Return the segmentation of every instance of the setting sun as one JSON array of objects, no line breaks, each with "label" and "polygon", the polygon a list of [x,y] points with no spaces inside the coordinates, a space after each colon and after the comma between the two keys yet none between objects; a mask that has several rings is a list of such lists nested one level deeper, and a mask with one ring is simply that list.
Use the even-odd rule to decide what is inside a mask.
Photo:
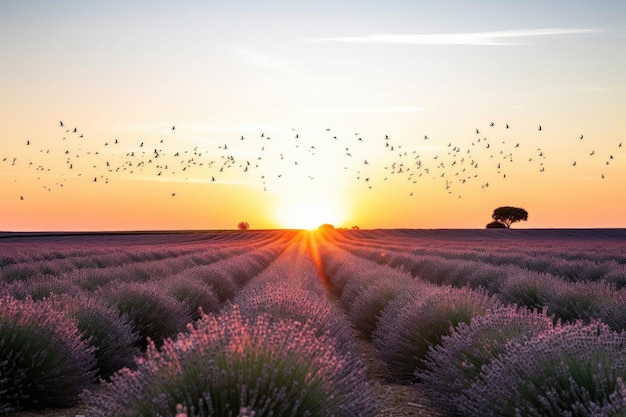
[{"label": "setting sun", "polygon": [[336,226],[344,219],[340,209],[324,202],[314,201],[300,201],[286,205],[278,211],[278,220],[283,227],[295,229],[314,229],[326,223]]}]

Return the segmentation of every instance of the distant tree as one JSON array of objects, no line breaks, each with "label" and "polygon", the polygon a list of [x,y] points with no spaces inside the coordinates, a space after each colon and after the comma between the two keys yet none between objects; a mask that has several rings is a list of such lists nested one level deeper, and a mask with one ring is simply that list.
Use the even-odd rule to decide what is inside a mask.
[{"label": "distant tree", "polygon": [[492,215],[493,220],[497,222],[503,223],[507,228],[510,228],[511,224],[522,220],[525,221],[528,219],[528,212],[521,208],[507,206],[503,206],[495,209]]},{"label": "distant tree", "polygon": [[318,228],[318,230],[322,230],[331,231],[335,229],[335,227],[331,224],[326,223],[321,225]]},{"label": "distant tree", "polygon": [[251,227],[250,226],[248,222],[242,221],[237,226],[239,230],[247,230]]},{"label": "distant tree", "polygon": [[486,225],[486,228],[507,228],[507,226],[505,224],[498,221],[494,221]]},{"label": "distant tree", "polygon": [[352,225],[352,230],[360,230],[360,227],[358,225],[354,225],[353,227]]}]

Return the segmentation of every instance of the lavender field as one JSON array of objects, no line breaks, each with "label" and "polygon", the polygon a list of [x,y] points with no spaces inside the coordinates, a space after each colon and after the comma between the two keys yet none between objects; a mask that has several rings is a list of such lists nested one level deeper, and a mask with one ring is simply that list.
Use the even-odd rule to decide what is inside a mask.
[{"label": "lavender field", "polygon": [[86,415],[96,417],[149,416],[495,416],[624,416],[626,408],[626,229],[495,230],[323,230],[313,231],[284,230],[146,233],[0,234],[0,415],[27,416]]}]

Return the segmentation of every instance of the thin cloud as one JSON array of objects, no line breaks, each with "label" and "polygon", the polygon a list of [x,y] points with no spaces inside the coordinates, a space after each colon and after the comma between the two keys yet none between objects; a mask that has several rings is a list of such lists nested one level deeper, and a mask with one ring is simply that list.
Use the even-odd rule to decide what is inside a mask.
[{"label": "thin cloud", "polygon": [[556,28],[516,30],[462,33],[418,34],[381,34],[361,36],[352,36],[310,39],[307,41],[320,42],[370,43],[385,44],[428,45],[470,45],[475,46],[506,45],[521,45],[525,43],[520,40],[525,38],[543,36],[576,35],[593,33],[601,31],[597,29]]}]

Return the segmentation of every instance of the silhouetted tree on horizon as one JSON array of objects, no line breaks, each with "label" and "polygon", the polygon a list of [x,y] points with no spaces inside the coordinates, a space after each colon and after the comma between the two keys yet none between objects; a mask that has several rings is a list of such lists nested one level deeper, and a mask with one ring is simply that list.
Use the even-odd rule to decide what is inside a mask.
[{"label": "silhouetted tree on horizon", "polygon": [[525,221],[528,219],[528,213],[525,209],[521,208],[514,207],[508,206],[503,206],[495,209],[492,215],[493,220],[500,223],[504,224],[508,228],[510,228],[511,224],[522,220]]},{"label": "silhouetted tree on horizon", "polygon": [[497,221],[493,221],[486,225],[486,228],[507,228],[507,227],[504,223]]},{"label": "silhouetted tree on horizon", "polygon": [[248,230],[250,227],[248,222],[242,221],[237,226],[239,230]]}]

